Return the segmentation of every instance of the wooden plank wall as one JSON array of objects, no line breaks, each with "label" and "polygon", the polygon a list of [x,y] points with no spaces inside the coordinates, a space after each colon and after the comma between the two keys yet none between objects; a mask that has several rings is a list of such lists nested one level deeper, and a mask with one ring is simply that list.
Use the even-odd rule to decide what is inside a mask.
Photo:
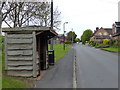
[{"label": "wooden plank wall", "polygon": [[[8,75],[17,76],[22,76],[29,77],[34,76],[32,75],[36,72],[33,73],[33,65],[34,61],[32,60],[35,60],[35,54],[33,59],[33,51],[35,52],[33,44],[33,40],[35,37],[34,38],[32,33],[25,34],[27,33],[23,34],[17,33],[16,34],[8,33],[7,36],[7,40],[6,45],[7,43],[6,53],[7,57],[6,55],[7,61],[6,66],[8,71]],[[38,73],[34,75],[35,77]],[[34,65],[35,67],[35,64]]]}]

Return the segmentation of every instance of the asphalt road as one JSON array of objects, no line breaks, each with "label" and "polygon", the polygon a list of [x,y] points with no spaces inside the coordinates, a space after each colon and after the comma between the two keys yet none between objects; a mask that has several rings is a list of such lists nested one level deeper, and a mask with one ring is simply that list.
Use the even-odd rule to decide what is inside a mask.
[{"label": "asphalt road", "polygon": [[57,62],[56,62],[54,67],[53,67],[49,70],[48,71],[41,80],[38,80],[36,84],[36,88],[72,88],[73,86],[73,63],[74,53],[74,49],[71,49],[64,57]]},{"label": "asphalt road", "polygon": [[77,59],[76,57],[77,68],[76,66],[77,70],[76,72],[77,80],[77,88],[118,88],[118,55],[108,52],[93,48],[79,44],[77,44],[76,46],[75,44],[76,55]]}]

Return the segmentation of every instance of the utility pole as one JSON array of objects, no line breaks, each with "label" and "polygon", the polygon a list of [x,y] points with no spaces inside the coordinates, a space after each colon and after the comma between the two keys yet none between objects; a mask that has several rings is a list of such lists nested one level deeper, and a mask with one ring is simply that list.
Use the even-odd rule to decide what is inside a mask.
[{"label": "utility pole", "polygon": [[[51,30],[53,30],[53,0],[51,0]],[[53,39],[51,39],[50,42],[50,49],[53,50]]]},{"label": "utility pole", "polygon": [[64,37],[63,42],[63,48],[65,51],[65,24],[68,24],[68,22],[64,22],[63,27],[63,39]]}]

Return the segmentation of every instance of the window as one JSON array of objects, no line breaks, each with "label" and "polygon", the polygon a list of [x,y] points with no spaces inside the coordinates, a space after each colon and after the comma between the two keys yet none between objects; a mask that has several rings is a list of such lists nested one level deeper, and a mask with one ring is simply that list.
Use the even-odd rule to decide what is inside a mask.
[{"label": "window", "polygon": [[99,33],[99,35],[102,35],[102,33]]},{"label": "window", "polygon": [[114,33],[118,32],[117,31],[116,24],[114,27]]},{"label": "window", "polygon": [[106,31],[104,34],[105,35],[107,35]]}]

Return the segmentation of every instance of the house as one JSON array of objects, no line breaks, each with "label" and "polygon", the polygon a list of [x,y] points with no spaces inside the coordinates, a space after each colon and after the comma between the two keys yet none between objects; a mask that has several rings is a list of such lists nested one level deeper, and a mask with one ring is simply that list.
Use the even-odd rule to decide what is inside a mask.
[{"label": "house", "polygon": [[64,42],[64,35],[63,34],[59,34],[53,38],[53,43],[56,44],[63,44]]},{"label": "house", "polygon": [[40,75],[41,74],[41,70],[46,69],[49,67],[48,62],[48,41],[51,37],[52,38],[58,34],[53,30],[50,29],[50,27],[42,27],[36,26],[34,27],[30,27],[12,28],[3,28],[2,31],[5,32],[5,69],[7,70],[7,74],[13,76],[33,77],[36,77]]},{"label": "house", "polygon": [[112,28],[102,28],[101,26],[100,30],[97,26],[96,29],[92,35],[91,38],[92,41],[96,41],[98,43],[102,43],[103,39],[111,39],[112,37]]},{"label": "house", "polygon": [[120,39],[120,22],[114,22],[116,23],[112,25],[112,29],[113,35],[112,34],[113,39]]}]

